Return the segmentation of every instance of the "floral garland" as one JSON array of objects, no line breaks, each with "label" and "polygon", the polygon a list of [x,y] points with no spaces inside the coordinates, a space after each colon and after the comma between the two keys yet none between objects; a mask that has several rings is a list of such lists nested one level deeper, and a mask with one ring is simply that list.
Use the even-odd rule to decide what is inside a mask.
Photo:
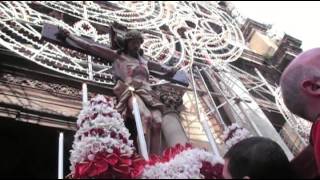
[{"label": "floral garland", "polygon": [[140,176],[143,171],[143,169],[145,162],[142,158],[135,153],[132,140],[129,139],[130,134],[124,124],[123,120],[118,112],[114,110],[112,100],[108,99],[101,95],[98,95],[90,101],[89,106],[84,108],[79,115],[77,122],[78,131],[76,133],[70,159],[71,163],[71,178],[135,178]]},{"label": "floral garland", "polygon": [[230,127],[229,125],[225,131],[224,130],[223,137],[224,141],[227,148],[228,149],[232,147],[235,144],[244,139],[248,138],[252,136],[248,130],[242,127],[235,123],[233,123]]},{"label": "floral garland", "polygon": [[145,167],[142,177],[144,179],[204,179],[209,179],[222,178],[223,160],[219,157],[216,156],[201,149],[193,149],[190,145],[182,146],[178,144],[174,148],[170,148],[164,151],[162,158],[153,155],[148,163]]}]

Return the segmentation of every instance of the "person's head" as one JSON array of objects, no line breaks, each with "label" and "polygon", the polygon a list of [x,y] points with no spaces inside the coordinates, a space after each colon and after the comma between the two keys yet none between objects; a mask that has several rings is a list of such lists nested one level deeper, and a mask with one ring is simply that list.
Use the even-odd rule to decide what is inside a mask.
[{"label": "person's head", "polygon": [[320,114],[320,48],[316,48],[304,52],[297,56],[286,68],[282,75],[280,80],[280,84],[284,101],[289,110],[295,114],[310,121],[315,121]]},{"label": "person's head", "polygon": [[125,34],[124,41],[124,46],[125,52],[135,57],[140,53],[140,47],[143,42],[143,37],[141,33],[139,31],[135,30],[131,30]]},{"label": "person's head", "polygon": [[228,179],[233,178],[246,178],[250,179],[263,178],[288,178],[292,177],[292,173],[290,168],[289,161],[285,153],[277,143],[269,139],[261,137],[252,137],[247,139],[246,139],[239,142],[230,148],[228,152],[224,155],[225,163],[223,173],[224,178]]}]

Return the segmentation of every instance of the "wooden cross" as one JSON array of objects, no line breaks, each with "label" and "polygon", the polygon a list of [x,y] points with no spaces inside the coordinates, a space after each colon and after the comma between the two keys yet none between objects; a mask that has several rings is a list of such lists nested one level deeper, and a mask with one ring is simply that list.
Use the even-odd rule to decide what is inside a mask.
[{"label": "wooden cross", "polygon": [[[60,29],[58,26],[50,24],[44,24],[42,31],[42,39],[57,45],[65,47],[86,54],[96,57],[98,57],[96,54],[93,54],[85,49],[82,48],[73,42],[66,39],[66,41],[59,39],[58,35],[60,31]],[[184,86],[188,86],[189,84],[187,76],[185,72],[183,71],[179,71],[172,77],[167,76],[163,71],[163,67],[159,64],[149,61],[148,65],[149,71],[150,69],[150,74],[158,78],[167,80],[173,83],[176,83]],[[100,46],[105,46],[96,42],[95,42],[91,39],[83,37],[79,37],[93,44],[96,44]],[[115,46],[116,46],[112,40],[111,47],[111,48]],[[104,59],[105,60],[111,62],[112,62],[112,60]],[[104,57],[99,57],[101,58],[106,58]],[[112,33],[109,35],[112,36]]]}]

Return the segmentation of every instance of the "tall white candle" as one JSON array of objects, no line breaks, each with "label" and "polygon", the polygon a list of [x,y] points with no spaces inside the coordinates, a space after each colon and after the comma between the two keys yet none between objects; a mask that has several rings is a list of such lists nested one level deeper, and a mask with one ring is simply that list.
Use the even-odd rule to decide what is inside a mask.
[{"label": "tall white candle", "polygon": [[83,107],[87,104],[88,100],[88,92],[87,85],[88,84],[84,83],[82,85],[82,99]]},{"label": "tall white candle", "polygon": [[64,146],[63,143],[64,139],[64,135],[61,131],[59,135],[59,140],[58,155],[58,179],[63,179],[63,152],[64,154],[63,150]]},{"label": "tall white candle", "polygon": [[139,108],[136,97],[133,94],[132,98],[133,96],[132,104],[133,102],[133,113],[135,118],[136,126],[138,134],[139,141],[139,145],[141,153],[145,160],[149,160],[149,158],[147,148],[146,141],[144,135],[143,127],[142,125],[141,118],[139,110]]}]

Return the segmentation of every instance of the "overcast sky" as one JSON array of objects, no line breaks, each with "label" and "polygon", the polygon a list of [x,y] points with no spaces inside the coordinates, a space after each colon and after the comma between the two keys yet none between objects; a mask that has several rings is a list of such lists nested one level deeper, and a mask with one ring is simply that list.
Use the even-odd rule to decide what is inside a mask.
[{"label": "overcast sky", "polygon": [[291,1],[293,2],[285,1],[233,1],[233,3],[238,10],[243,16],[248,17],[263,23],[271,24],[275,25],[275,28],[285,32],[290,35],[301,40],[302,40],[302,46],[303,50],[312,49],[310,48],[320,47],[320,2],[311,2]]}]

